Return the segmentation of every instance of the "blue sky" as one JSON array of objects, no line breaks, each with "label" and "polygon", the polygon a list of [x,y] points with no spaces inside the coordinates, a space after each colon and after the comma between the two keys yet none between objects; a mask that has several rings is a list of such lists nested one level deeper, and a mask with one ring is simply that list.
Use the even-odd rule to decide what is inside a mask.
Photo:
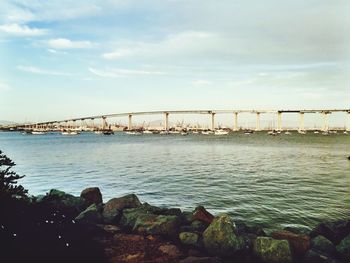
[{"label": "blue sky", "polygon": [[262,1],[232,0],[156,0],[152,1],[112,0],[1,0],[0,5],[0,119],[19,121],[38,121],[117,112],[172,109],[200,109],[261,108],[279,109],[296,108],[350,108],[350,65],[349,61],[350,49],[350,2],[346,0],[295,0],[291,1],[269,0]]}]

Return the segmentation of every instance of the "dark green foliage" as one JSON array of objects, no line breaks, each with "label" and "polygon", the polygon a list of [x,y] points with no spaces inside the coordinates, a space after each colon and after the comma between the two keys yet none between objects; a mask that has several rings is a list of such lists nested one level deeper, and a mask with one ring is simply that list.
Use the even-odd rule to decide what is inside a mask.
[{"label": "dark green foliage", "polygon": [[17,185],[17,180],[18,180],[24,177],[19,175],[15,172],[10,170],[15,166],[15,163],[9,158],[0,150],[0,200],[3,199],[8,199],[15,198],[19,199],[28,197],[27,196],[27,190],[24,189],[22,185]]}]

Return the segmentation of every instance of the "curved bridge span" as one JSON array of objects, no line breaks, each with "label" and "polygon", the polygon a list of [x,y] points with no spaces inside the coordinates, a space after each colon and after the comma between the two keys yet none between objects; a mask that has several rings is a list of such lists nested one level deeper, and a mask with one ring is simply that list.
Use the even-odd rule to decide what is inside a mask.
[{"label": "curved bridge span", "polygon": [[45,126],[65,124],[69,122],[85,121],[90,120],[102,120],[104,124],[107,124],[107,119],[122,117],[128,117],[128,130],[132,130],[132,116],[151,115],[164,115],[164,129],[169,130],[169,115],[193,114],[206,115],[211,116],[211,130],[215,130],[215,115],[220,114],[233,114],[233,129],[234,131],[239,129],[238,124],[238,115],[241,113],[251,113],[256,115],[256,126],[255,130],[260,131],[260,114],[277,114],[277,123],[276,130],[282,130],[282,114],[295,113],[299,114],[299,121],[298,130],[304,130],[304,114],[311,113],[318,113],[323,115],[323,126],[322,130],[329,131],[329,114],[337,112],[342,112],[347,113],[348,123],[346,130],[350,130],[350,108],[348,109],[283,109],[279,110],[267,109],[242,109],[220,110],[179,110],[157,111],[150,111],[130,112],[106,114],[87,116],[67,119],[42,122],[28,124],[16,125],[15,128],[32,128],[35,126]]}]

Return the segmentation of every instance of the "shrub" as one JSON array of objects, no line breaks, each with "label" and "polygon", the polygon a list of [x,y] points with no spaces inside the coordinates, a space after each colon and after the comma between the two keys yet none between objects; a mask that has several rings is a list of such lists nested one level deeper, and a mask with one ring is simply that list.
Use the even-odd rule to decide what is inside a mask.
[{"label": "shrub", "polygon": [[27,190],[22,186],[17,184],[17,180],[18,180],[24,177],[19,175],[15,172],[10,170],[15,166],[15,163],[9,158],[0,150],[0,200],[16,198],[14,199],[22,199],[27,197]]}]

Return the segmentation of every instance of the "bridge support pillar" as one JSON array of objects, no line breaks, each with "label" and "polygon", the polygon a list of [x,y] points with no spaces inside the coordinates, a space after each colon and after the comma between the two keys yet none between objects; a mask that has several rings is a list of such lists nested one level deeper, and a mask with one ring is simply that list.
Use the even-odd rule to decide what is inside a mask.
[{"label": "bridge support pillar", "polygon": [[89,119],[91,120],[91,125],[92,131],[95,131],[95,127],[94,118]]},{"label": "bridge support pillar", "polygon": [[132,130],[132,116],[130,113],[128,116],[128,129],[129,131]]},{"label": "bridge support pillar", "polygon": [[234,115],[234,122],[233,131],[238,131],[238,112],[235,112]]},{"label": "bridge support pillar", "polygon": [[169,129],[169,113],[165,112],[164,115],[164,119],[165,117],[164,122],[164,128],[167,132]]},{"label": "bridge support pillar", "polygon": [[328,117],[329,113],[328,112],[324,112],[322,113],[323,115],[323,131],[327,132],[329,129],[329,115]]},{"label": "bridge support pillar", "polygon": [[215,129],[215,113],[211,113],[211,130],[214,131]]},{"label": "bridge support pillar", "polygon": [[106,118],[104,115],[102,118],[102,130],[104,130],[108,129],[108,124],[106,120]]},{"label": "bridge support pillar", "polygon": [[256,126],[255,131],[260,131],[260,112],[257,112],[256,115]]},{"label": "bridge support pillar", "polygon": [[282,112],[278,112],[277,115],[277,129],[278,131],[282,131]]},{"label": "bridge support pillar", "polygon": [[305,127],[304,129],[304,112],[300,112],[299,115],[299,131],[304,131]]}]

